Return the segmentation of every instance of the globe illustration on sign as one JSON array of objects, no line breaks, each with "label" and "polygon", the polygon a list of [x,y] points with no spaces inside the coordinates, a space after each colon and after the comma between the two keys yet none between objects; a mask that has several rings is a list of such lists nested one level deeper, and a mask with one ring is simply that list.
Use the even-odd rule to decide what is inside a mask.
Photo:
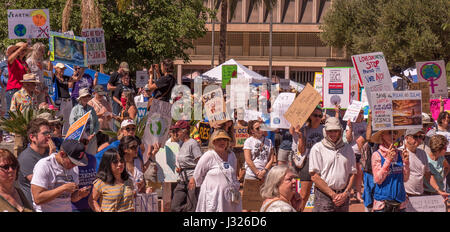
[{"label": "globe illustration on sign", "polygon": [[431,91],[432,95],[433,94],[435,93],[435,89],[434,87],[438,85],[434,83],[434,82],[438,80],[441,76],[442,75],[442,71],[439,65],[435,63],[431,62],[427,63],[425,63],[420,70],[420,73],[423,78],[428,82],[430,83]]},{"label": "globe illustration on sign", "polygon": [[14,32],[16,36],[21,37],[23,37],[26,33],[27,32],[26,27],[22,24],[17,24],[14,28]]},{"label": "globe illustration on sign", "polygon": [[150,119],[149,128],[149,132],[154,136],[158,137],[162,137],[167,129],[167,125],[168,125],[167,121],[159,114],[153,114]]}]

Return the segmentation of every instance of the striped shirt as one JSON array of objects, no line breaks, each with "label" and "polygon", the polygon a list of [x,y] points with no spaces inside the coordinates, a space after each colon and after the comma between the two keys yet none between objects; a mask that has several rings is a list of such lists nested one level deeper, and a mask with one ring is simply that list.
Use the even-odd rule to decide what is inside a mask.
[{"label": "striped shirt", "polygon": [[94,180],[94,190],[100,193],[99,203],[103,212],[117,212],[134,211],[133,189],[132,185],[126,184],[132,182],[128,181],[123,184],[119,184],[111,185],[106,183],[99,179]]}]

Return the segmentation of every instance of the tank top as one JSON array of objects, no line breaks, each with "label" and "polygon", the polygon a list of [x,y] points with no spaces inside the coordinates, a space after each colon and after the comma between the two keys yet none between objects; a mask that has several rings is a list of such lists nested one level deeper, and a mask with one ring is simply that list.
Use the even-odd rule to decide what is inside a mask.
[{"label": "tank top", "polygon": [[[378,201],[389,200],[394,200],[398,202],[404,202],[406,199],[406,192],[404,187],[403,164],[401,155],[398,152],[398,158],[396,162],[392,162],[389,169],[389,173],[385,179],[382,184],[375,184],[374,199]],[[377,152],[381,158],[381,166],[383,166],[385,159],[378,150]]]}]

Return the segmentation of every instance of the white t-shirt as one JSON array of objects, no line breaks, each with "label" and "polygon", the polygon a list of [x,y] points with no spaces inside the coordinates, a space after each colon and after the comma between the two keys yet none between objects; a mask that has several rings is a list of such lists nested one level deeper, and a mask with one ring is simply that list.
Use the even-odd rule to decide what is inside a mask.
[{"label": "white t-shirt", "polygon": [[[261,139],[257,139],[252,136],[245,140],[243,149],[245,150],[246,149],[251,151],[251,157],[253,162],[255,166],[258,170],[264,169],[266,165],[270,159],[270,152],[272,148],[271,140],[267,138],[263,137]],[[246,172],[245,179],[256,179],[256,174],[251,170],[249,166],[245,163]],[[264,140],[264,145],[262,146],[263,142]]]},{"label": "white t-shirt", "polygon": [[[36,185],[45,189],[50,190],[54,189],[60,186],[70,182],[75,182],[78,186],[79,182],[77,172],[78,174],[78,167],[68,170],[63,168],[56,160],[55,153],[54,153],[49,156],[41,159],[35,166],[33,172],[33,176],[31,181],[31,185]],[[44,204],[38,205],[35,204],[34,197],[33,200],[33,205],[36,212],[72,212],[71,197],[71,193],[67,192],[66,191],[53,200]]]},{"label": "white t-shirt", "polygon": [[351,174],[356,174],[357,171],[356,166],[356,160],[353,151],[352,147],[348,144],[336,151],[331,150],[325,147],[322,142],[319,142],[314,145],[311,150],[309,155],[310,159],[309,164],[309,172],[313,172],[318,173],[328,186],[334,190],[341,190],[345,188]]}]

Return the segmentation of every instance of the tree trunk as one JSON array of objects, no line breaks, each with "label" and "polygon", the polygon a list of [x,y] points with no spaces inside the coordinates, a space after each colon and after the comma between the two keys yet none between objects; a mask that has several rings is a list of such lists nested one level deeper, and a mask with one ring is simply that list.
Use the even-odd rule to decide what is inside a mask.
[{"label": "tree trunk", "polygon": [[215,36],[215,20],[213,19],[211,19],[212,25],[212,38],[211,45],[212,53],[211,64],[211,68],[214,68],[214,58],[215,54],[214,49],[215,45],[214,47],[215,42],[214,44]]},{"label": "tree trunk", "polygon": [[268,78],[271,79],[272,77],[272,40],[273,22],[273,9],[271,9],[270,12],[270,17],[269,34],[269,69]]},{"label": "tree trunk", "polygon": [[228,0],[222,0],[221,11],[220,33],[219,38],[220,36],[220,42],[219,47],[220,45],[219,56],[219,64],[221,64],[225,62],[226,58],[226,46],[227,28],[227,24],[228,18],[227,20],[228,6]]},{"label": "tree trunk", "polygon": [[70,16],[72,11],[73,3],[73,1],[71,0],[67,0],[63,11],[62,18],[62,32],[64,32],[68,31],[69,27]]}]

